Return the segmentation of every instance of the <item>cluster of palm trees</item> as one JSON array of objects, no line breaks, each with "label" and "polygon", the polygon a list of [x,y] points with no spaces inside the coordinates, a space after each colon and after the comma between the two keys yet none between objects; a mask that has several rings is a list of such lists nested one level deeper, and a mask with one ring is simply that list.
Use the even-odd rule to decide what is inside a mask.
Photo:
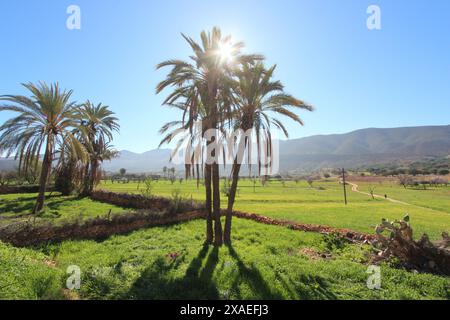
[{"label": "cluster of palm trees", "polygon": [[[226,214],[224,231],[221,222],[220,174],[218,161],[205,161],[203,152],[194,152],[198,150],[212,150],[208,158],[217,159],[217,150],[209,148],[224,131],[228,129],[254,132],[257,144],[265,143],[265,157],[271,157],[271,132],[273,128],[279,129],[288,137],[288,132],[284,124],[274,116],[279,115],[285,116],[302,125],[302,121],[294,110],[313,110],[312,106],[286,93],[281,82],[272,79],[276,66],[265,68],[263,56],[254,54],[243,54],[241,51],[245,45],[241,42],[234,42],[230,36],[222,36],[220,29],[214,28],[209,32],[201,32],[201,44],[196,43],[192,38],[182,35],[193,51],[191,61],[169,60],[158,64],[157,69],[167,67],[171,68],[165,79],[157,85],[157,94],[170,87],[171,91],[164,101],[163,105],[181,110],[182,116],[181,120],[167,123],[161,129],[161,133],[165,135],[160,144],[171,143],[177,135],[179,139],[176,150],[186,140],[186,172],[199,176],[204,172],[207,217],[206,221],[206,243],[218,246],[231,243],[232,214],[244,152],[236,152],[232,162],[231,183]],[[234,151],[251,150],[249,138],[245,133],[233,141]],[[206,134],[212,130],[218,132],[209,138]],[[261,152],[259,147],[257,153]]]},{"label": "cluster of palm trees", "polygon": [[[40,165],[41,169],[39,183],[39,192],[33,213],[40,213],[44,207],[46,188],[54,166],[57,170],[72,167],[82,181],[82,195],[88,195],[92,192],[100,174],[100,166],[103,161],[114,157],[117,153],[111,146],[113,132],[119,130],[118,120],[108,106],[100,104],[95,105],[88,101],[80,105],[71,101],[72,91],[61,90],[57,83],[49,85],[40,81],[38,84],[29,83],[22,85],[31,93],[30,97],[19,95],[8,95],[0,96],[0,111],[9,111],[19,114],[4,123],[0,128],[0,154],[6,153],[7,157],[14,155],[19,161],[19,172],[25,173]],[[44,152],[42,160],[40,154]],[[66,179],[74,179],[72,176]]]}]

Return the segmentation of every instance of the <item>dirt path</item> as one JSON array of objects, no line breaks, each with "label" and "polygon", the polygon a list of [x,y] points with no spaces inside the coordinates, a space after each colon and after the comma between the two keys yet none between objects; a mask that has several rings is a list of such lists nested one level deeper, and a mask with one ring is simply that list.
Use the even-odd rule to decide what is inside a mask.
[{"label": "dirt path", "polygon": [[[373,196],[374,198],[383,199],[394,203],[406,205],[412,205],[412,204],[397,200],[391,198],[376,194],[373,194]],[[366,192],[361,191],[360,192],[359,187],[357,184],[350,182],[347,181],[346,183],[352,186],[352,191],[372,197],[372,194]]]}]

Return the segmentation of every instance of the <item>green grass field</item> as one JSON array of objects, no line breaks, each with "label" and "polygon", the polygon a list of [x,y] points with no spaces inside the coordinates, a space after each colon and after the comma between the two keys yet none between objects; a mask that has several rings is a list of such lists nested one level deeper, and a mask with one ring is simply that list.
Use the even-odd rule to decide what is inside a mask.
[{"label": "green grass field", "polygon": [[[373,199],[368,196],[352,192],[349,186],[347,190],[348,206],[344,206],[342,186],[335,181],[328,180],[314,183],[312,188],[305,182],[286,182],[284,187],[279,181],[272,181],[265,186],[257,182],[255,189],[251,180],[241,180],[239,187],[239,193],[236,200],[235,209],[248,212],[260,214],[279,219],[284,219],[304,223],[320,224],[342,228],[347,228],[371,234],[382,218],[395,219],[400,219],[408,212],[417,237],[426,231],[432,239],[438,239],[443,231],[450,231],[450,187],[425,190],[406,190],[401,186],[390,183],[376,184],[375,193],[387,193],[390,197],[407,202],[412,205],[399,204],[380,199]],[[172,183],[165,181],[154,182],[152,191],[155,195],[170,196],[174,189],[178,189],[189,198],[204,200],[204,188],[200,185],[199,189],[194,181]],[[124,184],[104,182],[98,187],[116,192],[139,193],[139,188],[143,188],[143,184],[133,183]],[[362,183],[359,190],[367,192],[368,185]],[[226,197],[222,194],[223,199],[222,204],[226,205]]]},{"label": "green grass field", "polygon": [[36,200],[37,194],[12,194],[0,196],[0,227],[13,223],[29,221],[31,218],[35,223],[46,222],[56,224],[107,215],[111,209],[111,214],[121,213],[125,211],[134,211],[131,209],[126,209],[112,205],[92,200],[87,198],[80,199],[75,197],[63,197],[56,193],[51,194],[47,193],[46,208],[44,213],[35,218],[31,214]]},{"label": "green grass field", "polygon": [[[367,289],[369,246],[342,243],[316,233],[306,233],[235,218],[233,225],[233,248],[203,248],[205,222],[199,220],[172,226],[151,228],[111,237],[103,241],[66,241],[34,248],[20,249],[0,243],[0,299],[65,299],[70,298],[93,299],[214,299],[450,299],[450,278],[427,274],[417,274],[387,265],[381,265],[382,290]],[[240,183],[236,209],[288,220],[347,228],[371,233],[375,224],[379,223],[382,217],[393,219],[401,218],[408,211],[417,237],[422,232],[427,232],[436,240],[440,233],[450,228],[450,211],[446,200],[450,195],[450,189],[407,190],[393,184],[384,183],[376,186],[375,192],[379,194],[387,192],[390,197],[412,204],[397,204],[381,199],[373,200],[368,196],[348,191],[349,205],[343,205],[342,186],[334,181],[315,182],[313,189],[305,182],[287,182],[284,186],[279,182],[271,182],[263,187],[259,182],[254,189],[252,181],[245,180]],[[46,212],[38,220],[56,223],[82,219],[130,210],[95,201],[57,196],[48,198]],[[35,201],[36,194],[0,195],[0,225],[29,219],[29,214]],[[193,181],[172,184],[166,180],[153,184],[153,195],[169,196],[177,188],[188,198],[203,200],[203,187],[198,189]],[[71,265],[80,266],[82,273],[81,289],[75,293],[65,290],[66,268]],[[102,183],[99,188],[120,192],[140,193],[138,184]],[[368,185],[359,182],[361,191],[367,192]]]},{"label": "green grass field", "polygon": [[427,274],[417,274],[381,265],[381,290],[372,290],[367,287],[367,258],[368,246],[342,244],[331,241],[319,234],[294,231],[276,226],[269,226],[250,221],[236,219],[234,226],[234,247],[206,248],[202,247],[204,222],[199,220],[168,227],[160,227],[137,231],[127,235],[111,237],[104,241],[66,241],[60,244],[47,245],[34,250],[13,248],[0,244],[0,283],[10,284],[0,289],[0,298],[20,297],[29,299],[64,297],[61,293],[65,284],[66,268],[71,265],[78,265],[82,271],[81,289],[77,294],[84,299],[287,299],[450,299],[450,279]]}]

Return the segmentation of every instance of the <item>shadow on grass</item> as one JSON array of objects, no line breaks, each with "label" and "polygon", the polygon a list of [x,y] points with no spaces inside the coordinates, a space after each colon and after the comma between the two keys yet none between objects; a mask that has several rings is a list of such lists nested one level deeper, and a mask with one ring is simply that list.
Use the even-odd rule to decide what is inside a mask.
[{"label": "shadow on grass", "polygon": [[241,293],[239,287],[241,281],[245,281],[255,294],[258,299],[282,299],[282,296],[279,292],[272,290],[264,279],[259,270],[253,265],[251,267],[247,267],[237,252],[232,246],[228,246],[229,254],[235,261],[238,268],[238,277],[235,278],[232,283],[231,288],[232,293],[236,296],[237,299],[242,299]]},{"label": "shadow on grass", "polygon": [[[218,248],[213,248],[208,255],[209,247],[205,245],[190,263],[183,278],[173,278],[170,273],[178,268],[181,260],[179,259],[169,263],[163,258],[158,258],[150,267],[146,269],[136,281],[128,293],[126,298],[137,299],[172,299],[176,300],[183,299],[219,299],[219,294],[218,289],[212,280],[212,276],[219,260],[218,253]],[[207,256],[204,267],[202,269],[203,259]]]},{"label": "shadow on grass", "polygon": [[[171,262],[163,258],[158,259],[142,273],[132,286],[125,298],[130,299],[172,299],[176,300],[185,299],[215,299],[228,298],[226,293],[221,294],[218,287],[213,279],[213,275],[219,262],[219,249],[216,247],[210,249],[208,246],[204,246],[190,263],[186,270],[183,278],[176,278],[177,270],[183,259],[178,259]],[[239,287],[244,281],[250,287],[255,297],[263,299],[279,299],[283,298],[280,293],[270,288],[258,269],[254,266],[250,267],[246,266],[237,253],[232,247],[229,247],[230,256],[234,260],[237,267],[237,275],[232,275],[228,283],[231,285],[222,289],[228,289],[233,295],[229,298],[242,299],[240,292]]]},{"label": "shadow on grass", "polygon": [[17,199],[19,200],[3,201],[5,202],[4,204],[0,203],[0,214],[6,214],[10,213],[19,214],[30,214],[32,211],[34,207],[35,203],[32,201],[28,199]]},{"label": "shadow on grass", "polygon": [[190,263],[183,277],[176,278],[177,270],[184,260],[184,256],[173,261],[169,262],[167,258],[159,258],[143,272],[125,295],[125,299],[155,300],[162,299],[171,299],[175,300],[188,299],[221,299],[225,298],[238,299],[250,298],[247,291],[244,297],[241,292],[242,285],[251,289],[252,299],[336,299],[335,295],[329,290],[328,285],[322,277],[314,275],[300,274],[294,279],[283,277],[278,280],[282,287],[270,286],[256,266],[247,266],[233,247],[228,247],[230,256],[234,261],[237,268],[237,274],[231,275],[229,280],[223,288],[226,291],[221,293],[213,279],[214,272],[219,262],[219,249],[204,246]]}]

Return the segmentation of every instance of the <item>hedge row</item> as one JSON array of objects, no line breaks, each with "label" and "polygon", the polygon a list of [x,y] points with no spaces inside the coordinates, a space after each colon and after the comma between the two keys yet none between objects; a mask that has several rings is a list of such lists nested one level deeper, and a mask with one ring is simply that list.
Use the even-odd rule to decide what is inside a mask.
[{"label": "hedge row", "polygon": [[[39,191],[39,187],[38,185],[34,185],[12,186],[2,185],[4,186],[0,186],[0,194],[5,194],[34,193],[38,193]],[[54,187],[48,187],[47,190],[49,192],[54,191]]]},{"label": "hedge row", "polygon": [[196,211],[179,214],[172,214],[160,212],[148,212],[140,211],[115,215],[111,217],[99,217],[80,223],[70,223],[60,226],[45,225],[35,226],[31,223],[27,223],[11,225],[0,230],[0,240],[18,247],[36,246],[45,243],[61,242],[67,240],[83,240],[85,239],[98,240],[104,239],[112,235],[128,233],[140,229],[150,227],[173,224],[188,221],[195,219],[204,218],[205,214],[201,211]]},{"label": "hedge row", "polygon": [[326,234],[334,233],[342,237],[352,241],[359,242],[371,242],[375,240],[375,236],[373,235],[366,234],[347,229],[342,229],[321,225],[308,224],[304,224],[282,220],[274,219],[256,214],[235,211],[233,215],[239,218],[250,220],[260,223],[271,225],[282,226],[287,227],[293,230],[303,231],[308,232],[314,232]]},{"label": "hedge row", "polygon": [[140,195],[124,193],[115,193],[102,190],[92,192],[91,197],[94,200],[99,201],[119,206],[128,208],[163,211],[169,211],[173,209],[177,212],[183,212],[196,210],[200,210],[204,208],[203,204],[186,199],[182,199],[180,198],[174,199],[159,197],[147,197]]}]

